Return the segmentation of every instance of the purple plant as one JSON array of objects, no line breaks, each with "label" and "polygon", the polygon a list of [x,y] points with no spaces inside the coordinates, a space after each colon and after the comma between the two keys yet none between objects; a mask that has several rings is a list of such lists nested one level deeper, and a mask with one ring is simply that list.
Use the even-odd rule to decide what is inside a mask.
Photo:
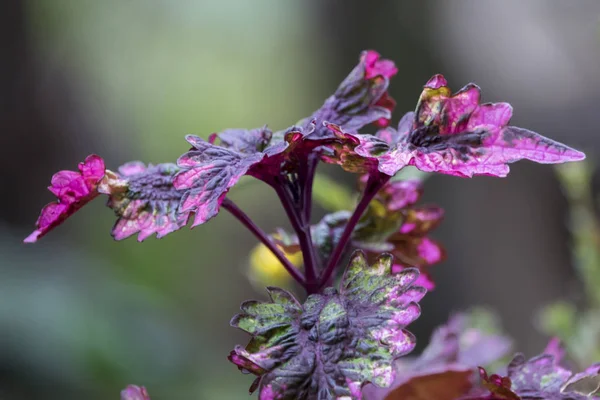
[{"label": "purple plant", "polygon": [[[420,315],[419,300],[436,286],[427,270],[444,259],[446,250],[428,235],[441,222],[444,212],[439,207],[418,205],[423,189],[419,180],[398,180],[394,175],[409,165],[424,171],[464,177],[479,175],[506,177],[510,163],[526,158],[540,163],[559,163],[584,159],[584,154],[529,130],[508,125],[513,112],[509,103],[481,104],[479,87],[471,83],[453,95],[442,75],[436,75],[427,82],[413,112],[403,115],[397,129],[389,127],[395,103],[387,92],[390,80],[398,71],[393,62],[372,51],[364,51],[354,69],[317,111],[290,128],[273,132],[265,126],[251,130],[231,129],[210,135],[207,140],[189,134],[185,139],[192,147],[173,164],[126,163],[115,172],[105,169],[103,159],[92,154],[79,167],[79,172],[62,171],[53,176],[50,189],[59,200],[44,207],[34,232],[24,240],[33,243],[98,195],[105,195],[117,218],[112,234],[117,241],[138,233],[139,242],[154,234],[159,238],[186,226],[192,218],[192,227],[208,222],[223,208],[231,213],[267,247],[309,296],[303,302],[284,289],[268,287],[270,302],[248,301],[241,305],[241,311],[230,323],[252,336],[247,346],[237,346],[228,357],[242,372],[257,376],[249,391],[257,391],[260,400],[289,399],[452,399],[581,399],[597,391],[582,392],[575,384],[599,374],[597,365],[575,375],[561,366],[557,348],[549,347],[542,355],[527,362],[519,355],[508,365],[507,376],[489,375],[483,367],[497,363],[509,350],[510,340],[475,326],[471,315],[457,315],[435,332],[426,350],[418,358],[403,357],[414,349],[416,338],[405,328]],[[295,232],[268,235],[226,196],[243,175],[250,175],[275,190]],[[317,166],[321,160],[357,174],[360,197],[353,211],[338,210],[312,225],[313,183]],[[150,399],[145,387],[129,386],[121,394],[122,400]],[[284,254],[302,253],[303,268],[295,267]],[[369,123],[381,128],[375,135],[358,132]],[[343,274],[343,259],[352,254]]]}]

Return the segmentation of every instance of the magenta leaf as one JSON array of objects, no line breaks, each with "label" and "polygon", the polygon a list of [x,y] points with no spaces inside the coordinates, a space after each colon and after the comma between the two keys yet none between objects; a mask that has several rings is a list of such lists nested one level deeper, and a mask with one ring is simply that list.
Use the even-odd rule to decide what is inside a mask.
[{"label": "magenta leaf", "polygon": [[[372,174],[379,169],[380,162],[378,157],[383,155],[390,151],[392,145],[374,135],[366,134],[358,134],[350,133],[337,124],[326,122],[323,125],[336,140],[327,146],[321,157],[324,162],[332,164],[338,164],[345,170],[352,173],[365,174]],[[397,136],[395,130],[386,127],[382,132],[386,132],[389,137]]]},{"label": "magenta leaf", "polygon": [[330,137],[331,133],[322,125],[325,121],[343,126],[347,131],[354,132],[371,123],[381,126],[387,126],[391,117],[391,112],[395,106],[395,102],[387,93],[390,78],[394,76],[398,70],[392,61],[382,58],[376,51],[364,51],[360,57],[359,63],[350,73],[340,85],[334,94],[327,99],[320,109],[315,112],[308,120],[315,120],[317,127],[315,138]]},{"label": "magenta leaf", "polygon": [[150,400],[149,395],[145,387],[140,387],[133,385],[128,385],[125,389],[121,391],[121,400]]},{"label": "magenta leaf", "polygon": [[107,206],[113,209],[118,218],[112,230],[112,235],[117,241],[138,233],[138,240],[141,241],[156,233],[158,238],[179,229],[187,224],[191,211],[179,213],[178,207],[184,192],[174,188],[173,183],[174,176],[180,169],[174,164],[145,165],[138,161],[128,163],[119,168],[118,174],[105,168],[104,163],[100,157],[92,155],[79,165],[80,172],[62,171],[54,175],[50,189],[58,198],[58,202],[47,205],[43,210],[37,224],[38,228],[24,242],[34,242],[101,193],[109,196]]},{"label": "magenta leaf", "polygon": [[65,220],[98,195],[98,184],[105,174],[105,167],[104,160],[100,157],[96,155],[90,155],[83,162],[78,165],[79,172],[71,171],[61,171],[53,175],[49,189],[58,199],[56,202],[50,203],[43,208],[39,217],[36,223],[36,230],[27,237],[23,242],[30,243],[35,242],[51,230],[65,221]]},{"label": "magenta leaf", "polygon": [[335,156],[324,158],[327,162],[339,164],[351,171],[372,169],[375,165],[381,173],[392,176],[407,165],[412,165],[423,171],[441,173],[470,178],[474,175],[506,176],[510,170],[508,164],[524,159],[546,164],[560,163],[585,159],[585,154],[526,129],[508,125],[512,116],[512,107],[507,103],[480,103],[480,88],[473,84],[469,84],[453,95],[442,75],[435,75],[425,86],[414,113],[407,113],[400,122],[397,130],[389,128],[380,131],[376,136],[353,134],[344,126],[328,125],[335,137],[347,139],[354,138],[353,144],[337,149]]},{"label": "magenta leaf", "polygon": [[407,130],[401,125],[398,131],[401,139],[396,148],[381,158],[380,170],[390,172],[408,164],[428,172],[439,172],[459,176],[487,175],[503,177],[509,173],[508,164],[523,159],[527,159],[540,163],[559,163],[584,159],[584,154],[526,129],[508,125],[512,116],[512,107],[507,103],[492,103],[480,104],[480,88],[471,83],[453,95],[442,75],[435,75],[425,86],[416,109],[412,126]]},{"label": "magenta leaf", "polygon": [[390,255],[382,255],[372,266],[368,265],[363,253],[355,252],[342,280],[339,290],[328,288],[321,294],[310,295],[303,306],[289,293],[281,289],[269,288],[270,302],[249,301],[242,304],[242,313],[232,318],[231,325],[241,329],[253,336],[246,348],[238,346],[228,358],[242,370],[258,375],[258,380],[253,387],[259,389],[259,400],[285,399],[362,399],[361,388],[367,381],[384,388],[393,382],[394,376],[392,365],[394,360],[412,350],[415,344],[415,337],[404,329],[420,315],[418,303],[425,293],[425,289],[414,285],[419,271],[410,269],[395,275],[391,274],[392,259]]},{"label": "magenta leaf", "polygon": [[407,267],[417,267],[420,271],[419,284],[431,291],[435,286],[428,272],[430,266],[439,263],[445,259],[445,250],[439,243],[428,236],[442,221],[444,213],[441,208],[434,206],[415,206],[421,196],[423,191],[421,182],[414,180],[388,182],[376,195],[353,235],[352,244],[369,252],[376,252],[380,249],[387,249],[395,258],[394,272],[398,272]]},{"label": "magenta leaf", "polygon": [[137,161],[128,163],[119,168],[118,174],[108,171],[105,179],[99,187],[99,192],[109,195],[107,206],[113,209],[118,218],[112,230],[112,236],[117,240],[121,240],[138,233],[138,241],[142,241],[153,234],[160,238],[185,226],[191,215],[191,211],[178,212],[179,204],[184,192],[174,188],[173,183],[174,176],[180,169],[176,165],[167,163],[163,164],[145,166],[143,163]]}]

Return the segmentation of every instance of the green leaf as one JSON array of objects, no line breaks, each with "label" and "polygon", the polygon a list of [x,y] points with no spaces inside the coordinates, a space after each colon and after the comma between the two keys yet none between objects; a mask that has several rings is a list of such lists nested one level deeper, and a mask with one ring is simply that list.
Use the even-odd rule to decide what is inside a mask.
[{"label": "green leaf", "polygon": [[275,288],[268,288],[271,302],[248,301],[241,305],[242,313],[232,318],[231,325],[249,333],[252,337],[247,347],[237,346],[228,358],[244,372],[251,372],[259,377],[250,390],[259,389],[259,400],[288,399],[361,399],[362,386],[369,381],[381,388],[390,385],[394,378],[393,364],[395,359],[410,352],[415,347],[415,337],[404,328],[420,316],[419,301],[427,291],[413,284],[418,277],[417,269],[407,269],[392,275],[392,256],[383,254],[369,267],[363,252],[355,252],[343,277],[339,290],[328,288],[321,294],[312,294],[302,306],[289,292]]}]

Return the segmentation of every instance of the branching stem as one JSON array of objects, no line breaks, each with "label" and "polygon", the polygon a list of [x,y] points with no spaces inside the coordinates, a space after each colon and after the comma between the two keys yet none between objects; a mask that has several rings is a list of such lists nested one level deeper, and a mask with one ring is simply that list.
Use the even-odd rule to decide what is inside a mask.
[{"label": "branching stem", "polygon": [[339,241],[333,251],[326,268],[323,272],[319,279],[319,289],[328,284],[348,242],[357,224],[371,201],[384,184],[389,180],[389,176],[379,173],[373,173],[369,178],[365,187],[362,197],[344,229]]},{"label": "branching stem", "polygon": [[287,259],[283,253],[273,242],[266,233],[253,222],[248,215],[241,210],[238,206],[229,199],[225,198],[222,203],[222,207],[229,211],[237,219],[251,232],[272,252],[295,280],[302,285],[306,287],[306,280],[302,273]]},{"label": "branching stem", "polygon": [[[316,271],[317,261],[311,236],[310,223],[306,221],[303,207],[294,202],[285,184],[276,179],[272,185],[280,199],[293,228],[296,232],[303,257],[305,273],[306,277],[304,286],[308,294],[315,293],[318,288],[317,274]],[[301,193],[305,190],[301,183]],[[303,192],[300,197],[303,198]]]}]

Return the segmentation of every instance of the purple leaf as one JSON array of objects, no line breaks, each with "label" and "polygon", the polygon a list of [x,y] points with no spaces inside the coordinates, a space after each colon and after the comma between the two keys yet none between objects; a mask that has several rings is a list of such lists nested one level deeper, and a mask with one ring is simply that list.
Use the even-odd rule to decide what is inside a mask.
[{"label": "purple leaf", "polygon": [[186,225],[191,214],[190,210],[179,214],[178,207],[184,192],[173,188],[173,177],[180,169],[174,164],[145,165],[140,162],[131,162],[120,167],[118,173],[105,169],[104,161],[99,156],[91,155],[79,167],[80,172],[61,171],[53,176],[52,185],[48,188],[58,197],[58,202],[51,203],[44,208],[37,224],[38,228],[24,241],[33,242],[61,223],[76,211],[100,194],[109,195],[107,206],[113,209],[118,218],[112,230],[112,235],[117,241],[138,233],[139,242],[155,233],[160,238]]},{"label": "purple leaf", "polygon": [[560,366],[558,361],[552,354],[543,354],[526,361],[522,354],[518,354],[511,362],[508,367],[508,375],[512,382],[512,390],[520,396],[524,398],[537,396],[545,399],[568,400],[588,399],[588,393],[577,393],[566,390],[570,384],[574,382],[571,377],[577,380],[598,375],[600,366],[592,367],[582,374],[575,375],[570,371]]},{"label": "purple leaf", "polygon": [[585,394],[589,396],[595,396],[596,398],[600,396],[600,363],[595,363],[582,372],[572,375],[567,382],[563,386],[562,390],[567,393],[575,392]]},{"label": "purple leaf", "polygon": [[415,344],[415,338],[404,328],[420,315],[418,303],[425,293],[425,289],[414,285],[419,271],[410,269],[395,275],[391,274],[392,258],[384,254],[370,267],[363,254],[357,251],[352,258],[342,280],[339,290],[328,288],[321,294],[310,295],[303,306],[289,293],[281,289],[269,288],[271,302],[248,301],[241,305],[242,313],[232,318],[231,325],[249,333],[253,337],[246,347],[237,346],[228,358],[243,371],[259,375],[258,388],[260,400],[285,399],[362,399],[361,388],[367,381],[382,387],[389,385],[394,379],[392,364],[395,359],[410,352]]},{"label": "purple leaf", "polygon": [[443,338],[450,334],[454,333],[458,338],[458,345],[459,347],[456,360],[459,364],[469,366],[472,368],[482,365],[486,366],[497,362],[508,354],[512,347],[512,340],[502,333],[502,329],[497,323],[493,315],[488,312],[476,311],[472,311],[469,313],[458,313],[451,316],[446,326],[438,329],[431,338],[431,342],[443,343]]},{"label": "purple leaf", "polygon": [[91,155],[86,158],[84,162],[78,165],[79,172],[71,171],[61,171],[53,175],[51,185],[47,188],[57,197],[58,201],[50,203],[43,208],[39,217],[36,223],[36,230],[27,237],[23,242],[30,243],[35,242],[51,230],[65,221],[65,220],[98,195],[97,188],[98,184],[105,174],[105,167],[104,160],[100,157],[96,155]]},{"label": "purple leaf", "polygon": [[413,165],[424,171],[445,173],[451,175],[469,177],[476,175],[506,176],[509,171],[508,164],[523,159],[527,159],[540,163],[559,163],[584,159],[584,154],[526,129],[508,125],[512,115],[512,107],[507,103],[480,104],[480,88],[471,83],[452,96],[443,76],[436,75],[426,84],[415,113],[412,126],[403,125],[398,128],[401,140],[394,149],[381,158],[380,170],[390,172],[407,165]]},{"label": "purple leaf", "polygon": [[520,353],[515,356],[508,366],[508,377],[502,377],[498,375],[488,376],[484,369],[480,367],[480,374],[484,385],[495,397],[479,397],[483,399],[495,398],[504,399],[534,399],[557,400],[585,400],[598,393],[598,381],[590,387],[581,383],[587,380],[592,381],[600,376],[600,364],[595,364],[581,373],[576,374],[559,365],[561,352],[557,358],[556,346],[552,343],[548,348],[551,352],[542,354],[528,360]]},{"label": "purple leaf", "polygon": [[[195,136],[189,135],[185,138],[192,146],[192,150],[179,157],[178,166],[183,169],[175,177],[174,186],[184,192],[179,209],[180,213],[195,212],[195,217],[192,227],[206,222],[217,214],[222,202],[230,188],[235,185],[242,176],[249,175],[269,183],[287,173],[295,171],[299,163],[307,157],[316,148],[331,141],[331,139],[314,139],[311,134],[314,130],[314,123],[304,128],[292,127],[277,137],[264,127],[248,131],[242,130],[228,130],[219,134],[212,135],[209,142]],[[218,145],[214,143],[217,138],[221,139]]]},{"label": "purple leaf", "polygon": [[[433,282],[429,275],[429,267],[443,261],[446,257],[446,253],[444,247],[439,243],[426,235],[439,224],[443,215],[443,210],[436,208],[436,220],[415,219],[414,215],[423,215],[418,213],[419,209],[406,211],[408,217],[397,232],[388,237],[387,241],[392,247],[391,252],[396,258],[398,266],[400,270],[405,267],[418,267],[424,279],[428,279],[431,286],[429,290],[434,288]],[[428,213],[426,215],[432,215]]]},{"label": "purple leaf", "polygon": [[435,387],[428,389],[424,384],[435,385],[441,384],[449,376],[453,376],[457,381],[448,388],[455,397],[434,397],[436,398],[453,400],[467,394],[472,386],[470,381],[479,365],[492,363],[506,355],[511,346],[511,341],[500,335],[486,332],[473,326],[476,316],[462,313],[451,317],[447,324],[436,329],[432,335],[428,345],[420,356],[412,359],[408,357],[398,360],[395,366],[396,378],[393,384],[387,389],[376,388],[372,385],[365,386],[364,393],[371,399],[401,399],[400,394],[406,395],[419,388],[420,392],[435,391]]},{"label": "purple leaf", "polygon": [[191,215],[191,211],[178,212],[178,208],[184,192],[174,188],[173,183],[174,176],[180,169],[174,164],[145,165],[138,161],[128,163],[119,168],[119,174],[107,171],[106,177],[99,188],[99,192],[109,195],[107,206],[113,209],[118,218],[112,230],[112,236],[117,240],[121,240],[138,233],[138,241],[142,241],[153,234],[160,238],[185,226]]},{"label": "purple leaf", "polygon": [[217,214],[221,204],[230,188],[244,175],[253,164],[260,162],[264,155],[258,152],[247,155],[227,148],[214,145],[196,136],[188,135],[186,139],[194,148],[180,157],[177,163],[182,170],[176,176],[174,182],[175,189],[185,190],[180,206],[179,211],[183,213],[194,211],[196,215],[192,227],[206,222]]},{"label": "purple leaf", "polygon": [[371,123],[381,126],[387,126],[396,103],[387,93],[390,78],[394,76],[398,70],[392,61],[383,58],[375,51],[364,51],[360,57],[359,63],[350,73],[340,85],[332,96],[327,99],[320,109],[315,112],[307,121],[316,120],[317,128],[315,134],[316,138],[331,137],[331,133],[322,123],[326,121],[332,123],[343,126],[346,130],[353,132]]},{"label": "purple leaf", "polygon": [[[524,159],[546,164],[560,163],[585,159],[585,154],[526,129],[508,125],[512,116],[512,107],[507,103],[480,103],[480,88],[473,84],[469,84],[453,95],[442,75],[435,75],[425,86],[414,113],[407,113],[400,122],[397,130],[386,128],[374,136],[349,133],[349,129],[333,125],[327,125],[334,136],[346,140],[344,148],[336,148],[333,156],[323,158],[326,162],[337,163],[349,171],[369,171],[375,167],[384,174],[392,176],[407,165],[412,165],[425,172],[436,172],[463,177],[471,177],[475,175],[506,176],[509,171],[508,164]],[[355,142],[349,142],[352,137]]]},{"label": "purple leaf", "polygon": [[150,400],[149,395],[145,387],[140,387],[133,385],[128,385],[121,393],[121,400]]},{"label": "purple leaf", "polygon": [[[266,126],[263,127],[249,130],[243,129],[228,129],[215,135],[220,141],[220,146],[245,154],[252,154],[257,152],[261,152],[270,144],[273,134]],[[214,139],[210,142],[214,144]]]}]

